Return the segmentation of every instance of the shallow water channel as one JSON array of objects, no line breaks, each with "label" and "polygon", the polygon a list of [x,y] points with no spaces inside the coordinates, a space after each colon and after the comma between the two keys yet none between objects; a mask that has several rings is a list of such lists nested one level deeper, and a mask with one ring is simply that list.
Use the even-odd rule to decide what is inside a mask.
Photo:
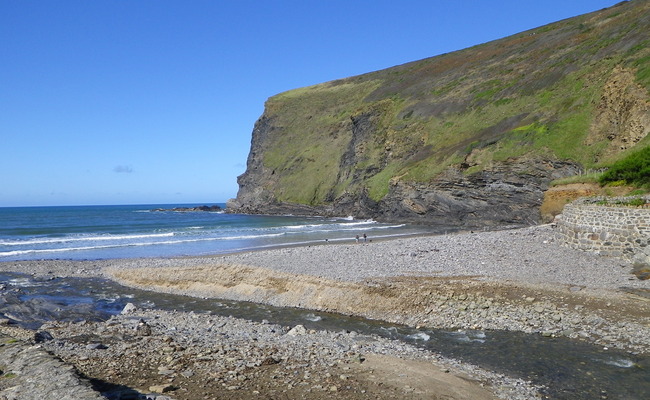
[{"label": "shallow water channel", "polygon": [[202,312],[290,326],[301,324],[307,328],[335,331],[347,330],[401,340],[440,354],[462,360],[506,375],[525,379],[548,388],[543,394],[550,399],[650,399],[650,356],[639,356],[564,338],[548,338],[541,335],[502,331],[419,329],[377,321],[335,314],[311,311],[294,308],[281,308],[244,302],[197,298],[144,291],[125,287],[104,279],[70,278],[35,279],[25,274],[0,273],[0,313],[29,329],[38,329],[42,323],[51,320],[105,320],[118,313],[130,302],[141,308]]}]

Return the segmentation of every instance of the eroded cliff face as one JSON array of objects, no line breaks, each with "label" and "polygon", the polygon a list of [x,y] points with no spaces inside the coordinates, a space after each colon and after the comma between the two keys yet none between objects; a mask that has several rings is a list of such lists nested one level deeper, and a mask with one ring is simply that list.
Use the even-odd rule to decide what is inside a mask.
[{"label": "eroded cliff face", "polygon": [[514,225],[528,225],[537,223],[540,219],[539,208],[542,203],[545,191],[551,181],[560,177],[576,174],[578,168],[575,164],[567,162],[532,159],[517,159],[495,165],[492,169],[465,176],[460,170],[450,168],[429,184],[417,184],[406,182],[397,182],[388,195],[380,204],[381,215],[389,219],[419,222],[423,220],[444,225],[459,225],[470,227]]},{"label": "eroded cliff face", "polygon": [[453,53],[411,63],[376,72],[286,92],[270,98],[254,128],[246,172],[237,179],[241,190],[228,204],[229,212],[345,216],[473,227],[538,223],[543,195],[551,181],[605,165],[632,150],[650,145],[650,2],[638,0]]},{"label": "eroded cliff face", "polygon": [[[237,199],[232,199],[228,206],[231,211],[258,214],[279,214],[345,216],[352,215],[358,218],[371,218],[382,221],[398,221],[478,228],[484,226],[525,225],[537,223],[540,219],[539,209],[544,197],[544,192],[552,180],[578,173],[582,168],[574,162],[542,159],[530,159],[524,157],[493,165],[490,169],[467,175],[460,169],[451,166],[430,182],[412,182],[395,179],[390,184],[388,194],[378,201],[371,199],[366,190],[344,193],[325,204],[313,205],[278,201],[274,194],[274,173],[259,166],[239,178],[240,192]],[[249,165],[256,165],[260,161],[249,158]]]},{"label": "eroded cliff face", "polygon": [[[405,221],[446,225],[460,225],[468,227],[533,224],[540,220],[539,208],[542,203],[544,192],[552,180],[578,173],[582,169],[576,162],[523,157],[492,164],[488,169],[467,175],[461,166],[450,166],[429,182],[404,181],[398,178],[391,180],[387,195],[378,201],[371,199],[363,183],[366,179],[373,176],[372,171],[352,168],[364,160],[362,148],[369,134],[363,132],[370,129],[367,123],[356,124],[357,134],[352,134],[348,145],[340,158],[339,168],[332,170],[339,182],[351,181],[350,188],[356,183],[360,189],[356,191],[346,191],[322,204],[303,204],[278,200],[276,193],[280,174],[264,165],[264,148],[268,146],[269,136],[278,129],[273,126],[271,117],[262,116],[255,126],[252,145],[248,160],[246,173],[239,177],[240,190],[237,199],[230,200],[228,207],[230,211],[257,214],[276,214],[352,216],[382,220]],[[381,159],[390,156],[388,151],[379,160],[381,166]]]},{"label": "eroded cliff face", "polygon": [[636,71],[618,66],[613,70],[605,84],[599,100],[587,143],[591,144],[607,139],[608,145],[603,157],[614,156],[621,151],[634,147],[650,133],[650,101],[647,90],[636,82]]}]

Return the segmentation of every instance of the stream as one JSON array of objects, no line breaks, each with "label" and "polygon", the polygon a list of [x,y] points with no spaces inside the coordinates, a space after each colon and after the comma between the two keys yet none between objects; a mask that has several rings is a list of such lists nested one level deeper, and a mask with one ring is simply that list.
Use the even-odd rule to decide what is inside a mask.
[{"label": "stream", "polygon": [[11,273],[0,273],[0,313],[26,329],[38,329],[45,321],[105,320],[118,313],[130,302],[141,308],[200,312],[291,326],[302,324],[308,329],[339,331],[343,330],[400,340],[442,355],[468,362],[510,376],[525,379],[547,388],[543,394],[550,399],[610,399],[641,400],[650,399],[650,356],[632,354],[565,338],[555,338],[517,332],[481,330],[418,329],[386,322],[294,308],[282,308],[245,302],[198,298],[145,291],[122,286],[108,280],[92,278],[58,278],[38,279],[25,274]]}]

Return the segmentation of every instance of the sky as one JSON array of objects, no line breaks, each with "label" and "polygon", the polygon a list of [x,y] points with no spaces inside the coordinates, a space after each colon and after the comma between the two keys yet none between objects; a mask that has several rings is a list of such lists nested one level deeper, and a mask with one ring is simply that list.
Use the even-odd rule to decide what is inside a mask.
[{"label": "sky", "polygon": [[0,207],[66,205],[220,203],[237,195],[237,176],[245,171],[254,122],[263,114],[265,100],[284,91],[374,71],[473,46],[563,19],[615,5],[619,0],[549,0],[545,1],[413,0],[227,0],[91,0],[0,0]]}]

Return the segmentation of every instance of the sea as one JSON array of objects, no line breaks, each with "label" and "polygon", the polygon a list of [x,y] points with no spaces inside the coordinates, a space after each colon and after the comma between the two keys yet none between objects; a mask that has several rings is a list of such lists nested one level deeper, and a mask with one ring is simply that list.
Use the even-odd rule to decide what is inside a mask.
[{"label": "sea", "polygon": [[[398,223],[382,223],[367,219],[357,219],[350,216],[332,217],[267,216],[259,215],[232,214],[221,211],[169,211],[176,208],[201,206],[205,204],[153,204],[147,205],[52,206],[42,207],[0,207],[0,261],[11,261],[53,259],[87,260],[129,258],[195,256],[213,255],[286,246],[340,243],[355,243],[357,234],[363,239],[364,233],[368,241],[416,235],[444,233],[451,230],[449,227],[413,225]],[[218,205],[223,208],[225,204],[212,203],[207,205]]]}]

